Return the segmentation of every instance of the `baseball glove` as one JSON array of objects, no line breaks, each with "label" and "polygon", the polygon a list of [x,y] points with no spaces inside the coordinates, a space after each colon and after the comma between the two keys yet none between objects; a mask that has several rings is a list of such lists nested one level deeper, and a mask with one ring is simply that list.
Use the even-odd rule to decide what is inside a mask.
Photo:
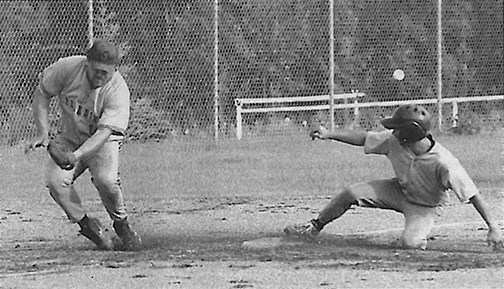
[{"label": "baseball glove", "polygon": [[316,128],[312,129],[309,134],[313,141],[314,140],[317,138],[322,139],[324,139],[324,138],[328,131],[326,128],[321,125]]},{"label": "baseball glove", "polygon": [[67,150],[60,145],[51,140],[48,145],[47,149],[51,157],[59,167],[65,170],[70,170],[74,168],[77,161],[75,156],[73,152]]}]

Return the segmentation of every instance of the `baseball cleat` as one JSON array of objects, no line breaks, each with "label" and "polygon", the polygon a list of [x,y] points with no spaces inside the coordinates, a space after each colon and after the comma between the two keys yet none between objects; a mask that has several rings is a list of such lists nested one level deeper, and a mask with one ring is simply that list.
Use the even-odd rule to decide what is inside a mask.
[{"label": "baseball cleat", "polygon": [[311,220],[310,222],[306,223],[293,225],[291,226],[287,226],[284,230],[284,231],[287,235],[292,236],[304,237],[313,238],[317,236],[321,232],[314,225]]},{"label": "baseball cleat", "polygon": [[113,248],[112,240],[105,235],[101,229],[101,225],[98,219],[93,218],[89,218],[89,221],[82,225],[81,226],[80,234],[92,241],[100,250],[112,250]]},{"label": "baseball cleat", "polygon": [[128,251],[138,251],[141,249],[142,243],[140,236],[136,232],[132,231],[126,219],[119,221],[114,221],[113,226],[117,234],[122,242],[122,246],[118,249]]}]

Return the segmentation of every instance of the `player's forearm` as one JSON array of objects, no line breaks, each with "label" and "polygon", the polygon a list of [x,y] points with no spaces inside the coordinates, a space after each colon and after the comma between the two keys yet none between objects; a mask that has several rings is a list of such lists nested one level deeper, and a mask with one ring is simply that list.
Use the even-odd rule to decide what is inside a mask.
[{"label": "player's forearm", "polygon": [[47,97],[37,88],[34,94],[34,100],[32,104],[32,109],[34,117],[35,127],[36,125],[38,136],[48,136],[49,132],[49,107],[51,99]]},{"label": "player's forearm", "polygon": [[477,211],[484,220],[488,226],[490,230],[497,230],[499,229],[497,225],[491,216],[486,201],[482,198],[481,194],[478,193],[478,194],[471,198],[470,201],[473,205]]},{"label": "player's forearm", "polygon": [[85,159],[100,149],[108,139],[112,133],[110,129],[103,128],[99,129],[74,152],[74,154],[77,160]]},{"label": "player's forearm", "polygon": [[358,131],[347,131],[329,132],[325,139],[329,139],[338,141],[353,145],[362,146],[364,145],[366,136],[366,132]]}]

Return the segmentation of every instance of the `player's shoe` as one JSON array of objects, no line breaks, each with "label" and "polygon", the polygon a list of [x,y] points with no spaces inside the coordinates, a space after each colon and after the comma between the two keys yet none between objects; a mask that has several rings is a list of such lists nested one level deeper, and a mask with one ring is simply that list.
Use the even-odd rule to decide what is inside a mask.
[{"label": "player's shoe", "polygon": [[92,218],[88,218],[86,221],[79,224],[81,227],[80,234],[92,241],[100,250],[113,250],[113,245],[112,240],[104,234],[100,223],[98,219]]},{"label": "player's shoe", "polygon": [[137,251],[141,250],[142,242],[140,236],[135,232],[130,229],[127,219],[119,221],[114,221],[113,226],[117,234],[122,241],[122,245],[121,250],[130,251]]},{"label": "player's shoe", "polygon": [[307,223],[299,224],[288,226],[284,229],[284,232],[289,236],[295,236],[302,237],[313,238],[317,237],[320,232],[320,230],[316,228],[316,227],[313,222],[314,221],[311,221]]}]

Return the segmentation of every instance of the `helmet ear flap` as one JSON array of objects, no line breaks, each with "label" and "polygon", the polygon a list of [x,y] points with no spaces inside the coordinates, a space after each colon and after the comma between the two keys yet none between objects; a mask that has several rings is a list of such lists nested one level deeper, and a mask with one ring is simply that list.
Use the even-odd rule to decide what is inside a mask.
[{"label": "helmet ear flap", "polygon": [[413,143],[418,141],[422,139],[427,136],[427,132],[425,130],[418,122],[414,121],[410,121],[398,128],[399,132],[398,137],[401,142],[408,143]]}]

